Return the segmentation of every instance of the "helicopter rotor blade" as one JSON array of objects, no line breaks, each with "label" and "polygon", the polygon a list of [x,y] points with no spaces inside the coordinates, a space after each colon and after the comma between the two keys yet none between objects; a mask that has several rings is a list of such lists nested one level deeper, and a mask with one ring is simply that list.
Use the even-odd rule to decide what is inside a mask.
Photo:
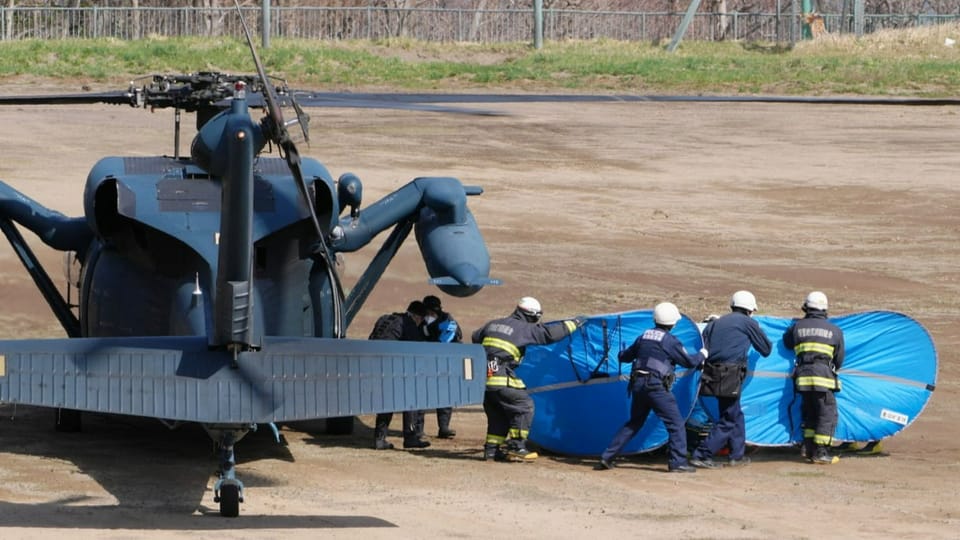
[{"label": "helicopter rotor blade", "polygon": [[255,47],[238,0],[234,0],[248,46],[251,52],[262,86],[262,95],[267,105],[267,137],[278,146],[294,178],[300,194],[308,209],[320,249],[319,254],[324,262],[331,286],[337,289],[333,295],[334,333],[340,338],[344,331],[342,323],[343,317],[341,300],[343,296],[342,285],[335,269],[336,265],[326,241],[324,233],[319,221],[314,204],[302,172],[300,155],[286,128],[276,91],[266,73]]},{"label": "helicopter rotor blade", "polygon": [[142,106],[143,102],[142,93],[134,90],[97,93],[37,95],[31,96],[0,96],[0,105],[61,105],[84,104],[105,104],[128,105],[135,107]]},{"label": "helicopter rotor blade", "polygon": [[[295,92],[297,106],[328,108],[388,109],[486,116],[504,116],[508,114],[501,111],[444,105],[437,103],[469,103],[482,101],[473,97],[482,94],[436,94],[338,93]],[[507,103],[517,101],[512,95],[492,94],[492,96],[501,96],[501,101],[489,100],[488,103]]]},{"label": "helicopter rotor blade", "polygon": [[[863,105],[929,106],[945,106],[960,105],[960,98],[931,98],[864,96],[788,96],[766,95],[644,95],[622,94],[529,94],[467,93],[461,94],[417,93],[297,92],[298,100],[303,106],[330,107],[389,108],[420,110],[429,110],[437,104],[479,103],[484,104],[519,103],[654,102],[757,103],[775,103]],[[445,111],[443,107],[437,107],[437,112],[461,112],[477,114],[488,114],[470,109]]]},{"label": "helicopter rotor blade", "polygon": [[305,142],[309,143],[309,115],[306,114],[303,109],[294,96],[290,95],[290,100],[295,112],[297,118],[296,123],[300,126]]}]

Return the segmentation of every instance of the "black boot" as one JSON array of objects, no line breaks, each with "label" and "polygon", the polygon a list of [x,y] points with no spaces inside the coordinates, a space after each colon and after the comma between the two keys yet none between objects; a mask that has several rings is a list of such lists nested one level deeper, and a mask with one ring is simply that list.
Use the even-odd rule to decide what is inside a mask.
[{"label": "black boot", "polygon": [[826,465],[838,463],[839,461],[839,457],[831,456],[826,445],[818,445],[812,460],[813,463]]},{"label": "black boot", "polygon": [[815,456],[816,450],[816,446],[812,438],[804,438],[801,448],[801,457],[806,458],[807,460],[812,462]]},{"label": "black boot", "polygon": [[422,439],[414,438],[405,439],[403,445],[404,449],[417,449],[426,448],[431,446],[430,442]]},{"label": "black boot", "polygon": [[493,461],[502,462],[507,461],[507,457],[498,444],[486,443],[484,446],[484,461]]},{"label": "black boot", "polygon": [[517,462],[533,462],[539,457],[537,452],[530,451],[526,448],[525,441],[521,439],[512,439],[507,441],[506,450],[506,457],[508,461]]},{"label": "black boot", "polygon": [[376,416],[374,431],[375,436],[374,449],[379,450],[385,450],[394,448],[393,444],[387,441],[386,438],[389,427],[389,425],[393,415],[392,413],[381,413]]},{"label": "black boot", "polygon": [[452,415],[452,408],[441,408],[436,410],[438,427],[438,438],[453,438],[456,434],[455,430],[450,429],[450,423]]}]

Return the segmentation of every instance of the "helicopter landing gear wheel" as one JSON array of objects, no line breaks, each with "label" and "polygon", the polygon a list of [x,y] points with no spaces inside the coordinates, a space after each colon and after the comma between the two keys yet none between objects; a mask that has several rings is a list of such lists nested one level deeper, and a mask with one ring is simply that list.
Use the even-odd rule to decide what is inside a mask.
[{"label": "helicopter landing gear wheel", "polygon": [[239,514],[239,505],[242,501],[240,484],[236,482],[225,481],[220,487],[219,494],[215,499],[215,502],[219,502],[219,507],[221,516],[226,517],[237,517]]}]

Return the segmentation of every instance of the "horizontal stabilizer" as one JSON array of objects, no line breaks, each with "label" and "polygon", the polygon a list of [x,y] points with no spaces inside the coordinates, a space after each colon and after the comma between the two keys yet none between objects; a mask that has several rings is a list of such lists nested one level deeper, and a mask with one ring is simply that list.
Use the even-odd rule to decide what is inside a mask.
[{"label": "horizontal stabilizer", "polygon": [[89,338],[0,341],[0,402],[5,402],[184,421],[233,424],[277,422],[476,404],[482,402],[485,382],[485,355],[480,345],[274,337],[266,338],[260,351],[240,353],[234,366],[232,353],[208,349],[206,337],[141,337],[137,338]]},{"label": "horizontal stabilizer", "polygon": [[435,285],[462,286],[479,287],[489,285],[502,285],[502,281],[499,279],[491,278],[487,278],[471,280],[466,283],[462,283],[450,276],[443,276],[429,279],[429,283]]}]

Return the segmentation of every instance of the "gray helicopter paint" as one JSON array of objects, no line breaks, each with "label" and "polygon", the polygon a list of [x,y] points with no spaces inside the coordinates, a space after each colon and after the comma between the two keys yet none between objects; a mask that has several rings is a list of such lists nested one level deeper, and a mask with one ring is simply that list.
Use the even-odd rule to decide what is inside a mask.
[{"label": "gray helicopter paint", "polygon": [[234,367],[232,354],[208,350],[206,337],[158,337],[154,338],[87,338],[5,341],[0,356],[0,402],[14,403],[207,423],[247,424],[369,414],[409,409],[427,409],[482,401],[486,357],[480,345],[391,342],[314,338],[266,337],[262,350],[239,353]]}]

